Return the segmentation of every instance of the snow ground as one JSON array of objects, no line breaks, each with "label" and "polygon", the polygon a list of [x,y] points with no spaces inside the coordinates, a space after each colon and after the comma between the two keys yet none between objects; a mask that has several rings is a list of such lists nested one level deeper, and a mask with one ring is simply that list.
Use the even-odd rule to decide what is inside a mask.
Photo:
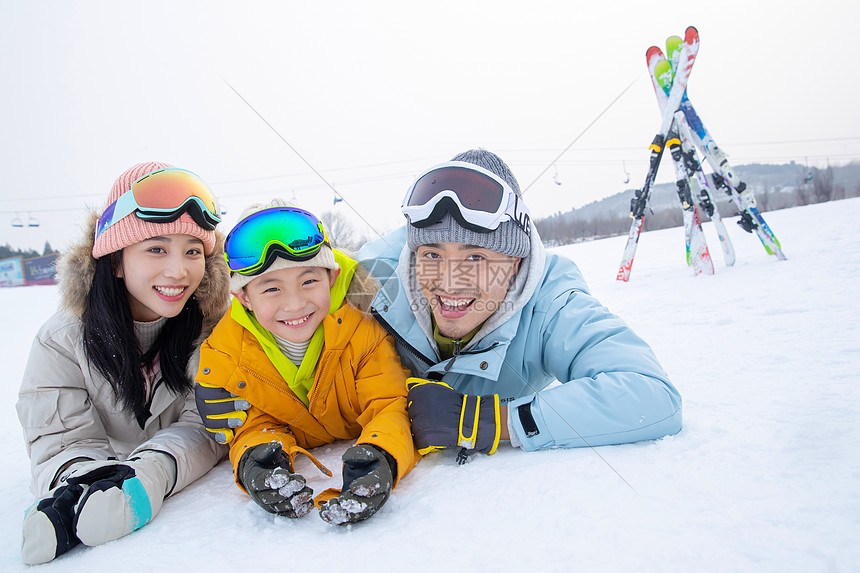
[{"label": "snow ground", "polygon": [[[42,568],[47,571],[269,570],[394,571],[474,570],[597,571],[856,571],[860,562],[860,405],[857,280],[860,275],[860,198],[769,213],[764,216],[781,241],[789,261],[781,262],[767,255],[756,238],[726,220],[738,255],[735,267],[725,268],[711,223],[705,225],[716,268],[716,275],[693,277],[685,265],[681,228],[643,233],[629,284],[615,282],[624,236],[558,248],[579,263],[595,295],[636,329],[653,347],[684,399],[684,428],[680,434],[657,441],[609,447],[527,453],[504,446],[493,457],[479,457],[461,467],[445,452],[426,457],[402,482],[381,512],[365,523],[344,528],[329,526],[313,514],[297,521],[274,517],[255,506],[234,484],[226,461],[198,482],[167,501],[154,522],[124,539],[95,548],[79,548]],[[8,369],[0,407],[0,456],[7,469],[0,474],[0,570],[25,571],[19,556],[21,515],[33,500],[27,488],[29,466],[13,406],[33,335],[57,305],[57,287],[0,289],[4,317],[0,337],[0,362]],[[315,491],[339,484],[339,471],[331,481],[299,463]],[[344,442],[317,451],[326,466],[337,469]]]}]

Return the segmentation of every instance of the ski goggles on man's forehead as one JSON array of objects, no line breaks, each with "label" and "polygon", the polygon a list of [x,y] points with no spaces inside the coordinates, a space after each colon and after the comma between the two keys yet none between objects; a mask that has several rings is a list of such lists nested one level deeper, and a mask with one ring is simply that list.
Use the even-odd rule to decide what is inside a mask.
[{"label": "ski goggles on man's forehead", "polygon": [[463,227],[478,232],[495,231],[501,223],[509,219],[516,223],[528,233],[529,210],[512,189],[508,183],[490,171],[468,162],[452,161],[431,168],[419,176],[406,193],[401,210],[414,227],[425,227],[438,222],[446,213],[450,213]]},{"label": "ski goggles on man's forehead", "polygon": [[317,217],[305,210],[293,207],[279,207],[266,208],[253,213],[240,220],[227,235],[224,246],[225,256],[230,271],[249,276],[262,274],[278,256],[294,261],[306,261],[317,255],[323,245],[331,246],[325,229]]},{"label": "ski goggles on man's forehead", "polygon": [[97,223],[96,238],[112,225],[133,213],[140,219],[156,223],[166,223],[174,221],[187,212],[200,227],[206,230],[213,230],[221,220],[215,197],[211,190],[195,173],[179,168],[164,168],[147,173],[135,181],[127,191],[105,209]]}]

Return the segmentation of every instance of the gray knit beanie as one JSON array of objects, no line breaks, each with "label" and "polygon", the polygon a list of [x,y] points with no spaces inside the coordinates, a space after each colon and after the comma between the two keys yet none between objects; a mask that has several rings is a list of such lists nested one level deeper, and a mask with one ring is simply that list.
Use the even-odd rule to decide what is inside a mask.
[{"label": "gray knit beanie", "polygon": [[[502,222],[496,230],[487,232],[478,232],[467,229],[460,225],[451,215],[446,213],[438,222],[422,228],[407,224],[407,243],[410,250],[415,251],[419,246],[434,243],[458,243],[479,246],[506,255],[522,258],[526,257],[530,251],[530,237],[516,222],[509,220]],[[472,163],[490,171],[508,183],[517,196],[522,195],[517,181],[512,172],[502,159],[493,153],[483,149],[473,149],[454,156],[452,160]]]}]

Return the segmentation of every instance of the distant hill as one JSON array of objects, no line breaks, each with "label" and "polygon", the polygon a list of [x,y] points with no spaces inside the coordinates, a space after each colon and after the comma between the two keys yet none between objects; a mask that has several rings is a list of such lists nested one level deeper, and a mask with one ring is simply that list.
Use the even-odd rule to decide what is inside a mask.
[{"label": "distant hill", "polygon": [[[793,206],[851,197],[860,195],[860,162],[853,162],[843,166],[809,169],[792,161],[791,165],[754,164],[734,166],[736,173],[755,194],[760,211],[776,210]],[[535,221],[544,243],[558,245],[596,238],[627,233],[630,225],[629,212],[635,189],[629,189],[607,198]],[[682,225],[682,215],[674,183],[664,183],[653,186],[649,206],[651,211],[646,214],[644,231]],[[720,213],[725,217],[736,215],[737,211],[725,194],[712,192]]]}]

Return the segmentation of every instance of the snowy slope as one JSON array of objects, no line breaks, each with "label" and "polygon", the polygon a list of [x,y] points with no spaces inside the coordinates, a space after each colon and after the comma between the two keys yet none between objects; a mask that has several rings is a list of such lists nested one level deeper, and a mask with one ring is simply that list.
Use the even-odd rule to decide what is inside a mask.
[{"label": "snowy slope", "polygon": [[[684,264],[683,232],[680,228],[643,233],[629,284],[614,281],[625,236],[559,248],[580,265],[595,295],[633,326],[653,347],[684,398],[684,429],[678,435],[658,441],[611,447],[526,453],[503,446],[493,457],[480,457],[460,468],[445,452],[427,457],[405,478],[383,510],[366,523],[345,528],[332,528],[312,514],[298,522],[269,516],[235,487],[226,462],[168,502],[154,522],[128,537],[97,548],[79,548],[43,568],[47,571],[226,571],[437,571],[441,570],[628,571],[856,571],[860,560],[860,390],[857,372],[860,311],[856,282],[860,274],[860,198],[764,214],[790,259],[782,263],[767,255],[756,238],[727,221],[739,257],[735,268],[725,268],[712,225],[705,225],[716,269],[715,276],[694,278]],[[58,297],[55,286],[0,290],[4,315],[0,341],[0,361],[7,370],[0,408],[0,455],[6,470],[0,474],[0,571],[24,571],[18,555],[21,515],[32,499],[27,488],[28,465],[13,405],[33,334],[54,309]],[[330,485],[309,463],[299,467],[317,491]],[[329,467],[336,469],[343,442],[318,452]]]}]

